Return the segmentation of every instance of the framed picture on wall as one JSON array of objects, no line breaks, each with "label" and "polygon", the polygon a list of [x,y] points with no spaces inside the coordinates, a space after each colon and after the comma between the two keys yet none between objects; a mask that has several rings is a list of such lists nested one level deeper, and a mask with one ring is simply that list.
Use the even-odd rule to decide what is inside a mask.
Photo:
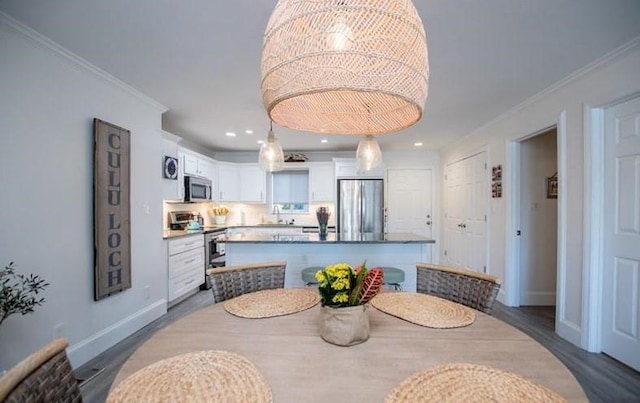
[{"label": "framed picture on wall", "polygon": [[557,173],[552,176],[547,178],[546,179],[547,198],[557,198],[558,196],[558,182]]}]

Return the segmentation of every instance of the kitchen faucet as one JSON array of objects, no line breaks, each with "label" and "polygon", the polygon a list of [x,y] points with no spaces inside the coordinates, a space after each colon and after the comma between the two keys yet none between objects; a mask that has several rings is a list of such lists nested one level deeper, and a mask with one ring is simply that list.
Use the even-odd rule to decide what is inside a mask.
[{"label": "kitchen faucet", "polygon": [[280,214],[280,209],[279,205],[275,204],[273,208],[273,211],[276,215],[277,223],[280,224],[282,220],[281,221]]}]

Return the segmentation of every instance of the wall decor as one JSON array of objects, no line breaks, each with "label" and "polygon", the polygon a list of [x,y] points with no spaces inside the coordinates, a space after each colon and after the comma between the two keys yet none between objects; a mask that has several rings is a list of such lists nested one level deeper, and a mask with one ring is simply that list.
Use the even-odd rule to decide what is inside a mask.
[{"label": "wall decor", "polygon": [[163,177],[167,179],[177,180],[178,176],[178,159],[174,157],[168,156],[164,156],[163,171]]},{"label": "wall decor", "polygon": [[131,288],[130,218],[130,131],[95,118],[94,123],[94,299],[98,301],[115,293]]},{"label": "wall decor", "polygon": [[502,165],[492,166],[492,185],[491,190],[492,198],[502,198]]},{"label": "wall decor", "polygon": [[546,188],[547,198],[557,198],[558,196],[558,182],[557,171],[556,173],[550,177],[546,178]]},{"label": "wall decor", "polygon": [[308,158],[305,154],[301,153],[295,153],[291,152],[293,153],[286,153],[284,157],[284,162],[305,162],[309,159]]}]

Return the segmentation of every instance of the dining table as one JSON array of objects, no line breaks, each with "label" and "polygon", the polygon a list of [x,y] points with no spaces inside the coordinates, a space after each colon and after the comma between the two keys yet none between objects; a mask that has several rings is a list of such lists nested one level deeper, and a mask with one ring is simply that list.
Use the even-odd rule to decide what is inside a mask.
[{"label": "dining table", "polygon": [[412,323],[383,312],[369,305],[367,309],[370,321],[370,335],[368,341],[349,347],[337,346],[326,342],[319,336],[318,325],[320,314],[320,305],[292,314],[258,319],[239,317],[226,312],[223,303],[214,303],[184,317],[158,331],[135,351],[121,368],[114,381],[111,391],[120,383],[136,372],[157,362],[184,354],[210,350],[234,353],[245,358],[257,368],[270,388],[274,402],[383,402],[392,390],[404,380],[419,372],[447,364],[475,364],[508,371],[549,389],[568,401],[587,402],[587,398],[579,383],[559,359],[532,338],[506,323],[487,314],[474,310],[475,320],[470,325],[452,328],[431,328]]}]

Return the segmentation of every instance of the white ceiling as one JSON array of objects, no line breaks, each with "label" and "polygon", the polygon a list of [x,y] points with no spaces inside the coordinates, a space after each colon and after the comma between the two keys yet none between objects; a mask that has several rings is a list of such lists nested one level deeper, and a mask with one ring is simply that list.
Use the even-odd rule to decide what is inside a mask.
[{"label": "white ceiling", "polygon": [[[266,137],[269,121],[262,103],[259,83],[262,36],[275,0],[0,0],[1,10],[168,107],[163,119],[164,129],[211,150],[258,150],[256,141]],[[378,138],[383,151],[413,149],[414,142],[424,142],[424,148],[437,149],[453,142],[587,64],[640,35],[640,0],[414,0],[427,32],[430,68],[429,95],[422,120],[406,130]],[[274,130],[285,150],[355,150],[358,137],[302,133],[275,126]],[[235,139],[224,135],[227,131],[237,132]],[[245,129],[253,129],[253,135],[245,134]],[[323,138],[329,139],[325,145],[319,141]]]}]

